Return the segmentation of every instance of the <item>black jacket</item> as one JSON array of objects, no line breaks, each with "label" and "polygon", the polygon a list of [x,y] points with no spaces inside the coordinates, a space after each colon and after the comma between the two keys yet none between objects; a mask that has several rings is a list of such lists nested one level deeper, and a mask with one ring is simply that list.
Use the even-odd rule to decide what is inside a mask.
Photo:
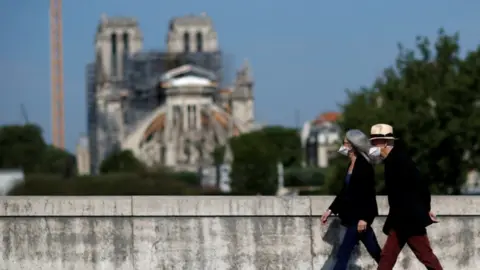
[{"label": "black jacket", "polygon": [[395,146],[384,161],[385,168],[385,182],[390,209],[383,230],[384,234],[388,234],[391,229],[393,229],[400,233],[415,234],[423,234],[426,232],[425,228],[433,223],[429,215],[431,197],[428,185],[422,178],[417,167],[404,148]]},{"label": "black jacket", "polygon": [[338,214],[341,220],[343,225],[352,225],[358,223],[359,220],[364,220],[370,225],[378,214],[378,209],[376,199],[374,167],[362,156],[358,154],[348,186],[343,178],[344,184],[342,189],[329,208],[334,214]]}]

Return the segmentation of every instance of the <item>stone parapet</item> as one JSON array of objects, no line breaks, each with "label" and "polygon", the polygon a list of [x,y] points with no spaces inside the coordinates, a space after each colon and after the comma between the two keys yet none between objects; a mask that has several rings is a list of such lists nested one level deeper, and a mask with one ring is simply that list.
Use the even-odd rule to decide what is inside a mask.
[{"label": "stone parapet", "polygon": [[[335,261],[335,255],[343,237],[344,229],[336,218],[331,218],[327,225],[321,225],[319,217],[333,200],[332,196],[268,197],[256,196],[203,196],[199,197],[179,196],[148,197],[144,196],[101,197],[0,197],[0,231],[2,235],[0,263],[0,270],[30,269],[43,270],[69,269],[78,270],[110,269],[114,270],[177,269],[207,270],[244,269],[285,269],[298,270],[331,269]],[[439,215],[440,223],[429,226],[428,231],[433,249],[446,269],[462,270],[466,269],[477,270],[480,260],[480,196],[432,196],[432,210]],[[359,245],[352,254],[351,269],[376,269],[376,264],[369,256],[363,246]],[[405,248],[399,257],[395,270],[409,270],[424,269],[409,249]],[[378,197],[380,215],[372,225],[382,246],[386,237],[381,231],[388,209],[388,204],[385,197]]]},{"label": "stone parapet", "polygon": [[[334,196],[304,196],[286,197],[264,196],[108,196],[104,197],[92,196],[73,197],[69,196],[52,196],[48,197],[38,196],[21,196],[9,197],[0,197],[0,216],[133,216],[202,216],[206,217],[229,216],[321,216],[333,200]],[[440,216],[480,216],[480,196],[432,196],[432,210]],[[388,204],[386,196],[377,196],[380,216],[388,215]]]}]

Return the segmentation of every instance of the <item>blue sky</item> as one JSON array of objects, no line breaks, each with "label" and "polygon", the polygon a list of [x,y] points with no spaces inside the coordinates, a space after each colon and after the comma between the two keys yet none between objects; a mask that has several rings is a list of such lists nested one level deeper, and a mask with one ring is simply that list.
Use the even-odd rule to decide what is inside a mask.
[{"label": "blue sky", "polygon": [[[372,0],[368,1],[268,0],[221,1],[217,0],[190,1],[182,0],[169,1],[147,0],[136,1],[128,0],[64,0],[64,58],[66,137],[67,148],[72,151],[80,135],[86,132],[85,65],[94,58],[93,44],[94,32],[101,13],[137,17],[144,35],[145,49],[164,48],[167,25],[170,17],[205,12],[212,17],[219,35],[220,46],[232,57],[232,73],[234,65],[239,66],[246,57],[251,61],[256,81],[256,112],[258,120],[263,123],[289,125],[295,125],[295,110],[299,109],[301,121],[313,118],[321,112],[338,109],[337,104],[345,101],[345,88],[356,89],[363,85],[369,85],[382,69],[393,63],[397,50],[397,41],[411,47],[417,34],[435,37],[438,27],[443,27],[449,32],[460,31],[462,49],[473,49],[479,44],[480,2],[443,0],[429,1],[388,1]],[[20,104],[24,104],[30,120],[42,126],[47,141],[51,141],[50,126],[50,107],[48,1],[32,0],[0,0],[0,7],[0,67],[1,95],[0,102],[0,124],[23,123]]]}]

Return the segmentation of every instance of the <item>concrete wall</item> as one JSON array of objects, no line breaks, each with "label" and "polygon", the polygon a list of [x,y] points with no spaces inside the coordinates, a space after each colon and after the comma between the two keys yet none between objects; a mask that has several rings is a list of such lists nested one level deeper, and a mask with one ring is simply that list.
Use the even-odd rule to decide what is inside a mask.
[{"label": "concrete wall", "polygon": [[[125,269],[190,269],[194,270],[261,269],[288,269],[297,270],[330,269],[343,233],[337,220],[333,218],[325,227],[320,224],[319,217],[332,201],[332,197],[183,197],[127,197],[0,197],[0,230],[2,235],[0,269],[71,270],[110,269],[120,270]],[[429,232],[434,250],[446,269],[480,269],[480,196],[441,196],[432,198],[432,207],[439,214],[440,223],[430,227]],[[354,252],[350,269],[376,269],[375,264],[362,247]],[[405,248],[398,261],[395,269],[426,269],[421,267],[409,249]],[[378,218],[373,224],[383,246],[386,237],[380,233],[384,218]],[[388,211],[385,198],[379,197],[381,215]]]}]

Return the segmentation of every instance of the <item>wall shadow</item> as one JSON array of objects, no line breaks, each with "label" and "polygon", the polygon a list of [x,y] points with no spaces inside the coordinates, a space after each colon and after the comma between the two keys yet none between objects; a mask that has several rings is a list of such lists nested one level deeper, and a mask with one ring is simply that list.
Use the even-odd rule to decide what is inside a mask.
[{"label": "wall shadow", "polygon": [[[336,255],[338,251],[340,245],[343,239],[345,228],[341,224],[340,219],[336,218],[333,218],[328,227],[326,232],[322,238],[323,241],[332,246],[330,254],[321,269],[322,270],[331,270],[335,265],[336,259]],[[362,268],[355,263],[360,256],[360,252],[359,245],[357,245],[351,255],[348,270],[361,270]]]}]

